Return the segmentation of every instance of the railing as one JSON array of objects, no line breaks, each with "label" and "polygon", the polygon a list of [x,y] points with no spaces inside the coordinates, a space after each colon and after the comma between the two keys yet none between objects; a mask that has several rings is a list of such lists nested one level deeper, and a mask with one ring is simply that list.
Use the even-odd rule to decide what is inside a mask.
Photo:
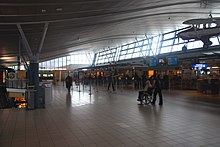
[{"label": "railing", "polygon": [[15,88],[26,89],[27,88],[27,84],[28,80],[14,79],[13,80],[9,79],[11,80],[7,79],[6,82],[6,86],[9,88]]}]

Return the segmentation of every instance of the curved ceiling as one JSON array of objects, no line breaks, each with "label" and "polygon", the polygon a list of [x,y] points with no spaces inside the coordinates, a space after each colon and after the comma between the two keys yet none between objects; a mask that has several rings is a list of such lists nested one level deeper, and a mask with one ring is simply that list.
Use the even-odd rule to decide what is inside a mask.
[{"label": "curved ceiling", "polygon": [[[39,59],[44,60],[57,57],[71,53],[80,51],[87,52],[95,52],[104,48],[118,46],[135,40],[135,38],[142,38],[146,36],[150,36],[186,27],[182,22],[188,19],[197,18],[207,18],[211,12],[213,17],[217,17],[220,13],[219,4],[217,0],[154,0],[144,0],[140,1],[134,0],[58,0],[1,0],[0,7],[0,64],[8,65],[11,63],[16,63],[16,56],[19,54],[19,49],[21,55],[26,56],[27,52],[19,41],[20,35],[16,24],[20,24],[23,31],[34,54],[36,52],[41,40],[45,23],[49,24],[44,42]],[[15,57],[10,60],[5,60],[6,56]]]}]

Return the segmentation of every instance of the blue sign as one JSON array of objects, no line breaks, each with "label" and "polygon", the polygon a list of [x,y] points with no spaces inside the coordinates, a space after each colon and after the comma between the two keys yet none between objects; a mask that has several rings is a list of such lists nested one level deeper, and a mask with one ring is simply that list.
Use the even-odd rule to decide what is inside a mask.
[{"label": "blue sign", "polygon": [[208,66],[208,64],[192,64],[192,68],[194,69],[198,69],[207,68]]}]

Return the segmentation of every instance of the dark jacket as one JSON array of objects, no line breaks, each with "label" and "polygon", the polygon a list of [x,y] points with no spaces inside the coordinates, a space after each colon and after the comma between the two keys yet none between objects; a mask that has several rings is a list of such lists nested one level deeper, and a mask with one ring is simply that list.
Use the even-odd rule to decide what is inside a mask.
[{"label": "dark jacket", "polygon": [[154,88],[157,89],[162,89],[162,86],[160,78],[156,77],[155,80]]},{"label": "dark jacket", "polygon": [[66,78],[66,88],[73,86],[72,85],[72,77],[68,76]]}]

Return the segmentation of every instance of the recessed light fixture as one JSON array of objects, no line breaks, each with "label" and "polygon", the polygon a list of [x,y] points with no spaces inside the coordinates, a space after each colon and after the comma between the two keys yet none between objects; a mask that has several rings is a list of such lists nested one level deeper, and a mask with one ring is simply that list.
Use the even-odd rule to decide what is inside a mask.
[{"label": "recessed light fixture", "polygon": [[60,8],[56,8],[56,11],[60,12],[61,11],[64,9]]},{"label": "recessed light fixture", "polygon": [[213,69],[218,69],[220,67],[210,67]]},{"label": "recessed light fixture", "polygon": [[219,54],[220,54],[220,51],[213,51],[214,53]]},{"label": "recessed light fixture", "polygon": [[42,9],[41,12],[44,13],[47,11],[44,9]]},{"label": "recessed light fixture", "polygon": [[206,52],[202,54],[209,55],[213,55],[215,53],[211,52]]},{"label": "recessed light fixture", "polygon": [[11,60],[15,58],[16,57],[0,57],[1,60]]}]

